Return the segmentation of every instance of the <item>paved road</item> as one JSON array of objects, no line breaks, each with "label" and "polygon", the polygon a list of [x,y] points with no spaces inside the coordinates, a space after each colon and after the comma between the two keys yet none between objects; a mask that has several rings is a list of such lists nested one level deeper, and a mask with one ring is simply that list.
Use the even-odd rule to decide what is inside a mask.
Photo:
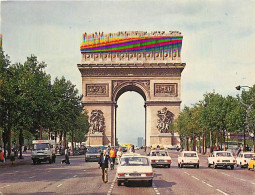
[{"label": "paved road", "polygon": [[152,194],[223,194],[255,194],[255,175],[254,171],[248,171],[247,169],[237,168],[233,170],[227,169],[217,169],[207,168],[207,156],[200,156],[200,160],[201,164],[199,169],[191,168],[177,168],[177,158],[178,152],[174,151],[169,151],[173,161],[171,168],[153,168],[155,179],[154,177],[153,187],[148,187],[141,182],[131,183],[126,186],[117,186],[115,174],[116,170],[109,171],[109,183],[103,184],[101,180],[101,171],[98,167],[97,163],[93,162],[84,162],[84,156],[75,156],[70,158],[71,165],[61,165],[62,156],[57,158],[56,164],[47,164],[33,165],[28,156],[26,162],[17,166],[0,166],[0,194],[75,194],[129,194],[133,195]]}]

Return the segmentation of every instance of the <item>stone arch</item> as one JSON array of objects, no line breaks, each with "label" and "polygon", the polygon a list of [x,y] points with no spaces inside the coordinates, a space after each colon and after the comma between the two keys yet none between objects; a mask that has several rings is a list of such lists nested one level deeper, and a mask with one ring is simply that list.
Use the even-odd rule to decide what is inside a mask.
[{"label": "stone arch", "polygon": [[131,80],[127,81],[119,81],[115,82],[113,81],[112,101],[117,103],[118,98],[124,93],[128,91],[134,91],[138,93],[142,96],[145,101],[149,99],[150,93],[149,88],[150,82],[148,81],[138,81]]}]

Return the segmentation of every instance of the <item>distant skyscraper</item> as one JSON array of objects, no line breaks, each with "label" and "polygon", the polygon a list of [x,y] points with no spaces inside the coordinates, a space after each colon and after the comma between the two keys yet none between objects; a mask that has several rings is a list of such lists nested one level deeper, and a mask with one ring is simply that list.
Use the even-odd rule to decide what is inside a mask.
[{"label": "distant skyscraper", "polygon": [[138,137],[138,142],[137,146],[140,147],[142,147],[144,143],[144,138],[142,137]]}]

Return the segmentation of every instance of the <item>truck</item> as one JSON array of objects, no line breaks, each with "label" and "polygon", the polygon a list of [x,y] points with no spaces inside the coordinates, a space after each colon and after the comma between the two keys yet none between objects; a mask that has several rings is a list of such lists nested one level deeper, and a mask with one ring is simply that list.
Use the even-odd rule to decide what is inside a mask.
[{"label": "truck", "polygon": [[55,153],[56,149],[56,142],[53,140],[33,140],[32,143],[32,148],[31,159],[33,160],[33,164],[39,164],[42,162],[46,162],[48,161],[51,165],[51,163],[55,163],[56,155]]}]

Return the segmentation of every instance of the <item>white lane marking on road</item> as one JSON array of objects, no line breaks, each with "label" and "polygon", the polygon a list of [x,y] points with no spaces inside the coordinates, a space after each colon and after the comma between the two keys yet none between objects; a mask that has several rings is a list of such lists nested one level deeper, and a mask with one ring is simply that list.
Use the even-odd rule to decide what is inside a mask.
[{"label": "white lane marking on road", "polygon": [[224,173],[220,173],[227,176],[229,176],[231,175]]},{"label": "white lane marking on road", "polygon": [[253,183],[252,181],[251,183],[255,185],[254,181]]},{"label": "white lane marking on road", "polygon": [[56,187],[58,188],[62,186],[64,184],[60,184]]},{"label": "white lane marking on road", "polygon": [[212,188],[213,186],[208,183],[205,184]]},{"label": "white lane marking on road", "polygon": [[184,171],[185,174],[190,175],[189,173],[185,172]]},{"label": "white lane marking on road", "polygon": [[10,186],[11,185],[6,185],[2,187],[1,188],[1,189],[5,188]]},{"label": "white lane marking on road", "polygon": [[29,179],[33,178],[37,176],[30,176],[29,178],[31,178]]},{"label": "white lane marking on road", "polygon": [[247,181],[244,179],[239,179],[242,181]]},{"label": "white lane marking on road", "polygon": [[229,195],[228,194],[224,192],[219,189],[216,189],[217,191],[225,195]]},{"label": "white lane marking on road", "polygon": [[77,177],[77,175],[74,175],[73,178]]},{"label": "white lane marking on road", "polygon": [[197,178],[198,177],[193,176],[191,177],[197,180],[201,180]]},{"label": "white lane marking on road", "polygon": [[0,190],[0,195],[4,195],[3,194]]},{"label": "white lane marking on road", "polygon": [[160,195],[160,193],[157,188],[154,182],[154,180],[152,186],[155,192],[155,194]]}]

